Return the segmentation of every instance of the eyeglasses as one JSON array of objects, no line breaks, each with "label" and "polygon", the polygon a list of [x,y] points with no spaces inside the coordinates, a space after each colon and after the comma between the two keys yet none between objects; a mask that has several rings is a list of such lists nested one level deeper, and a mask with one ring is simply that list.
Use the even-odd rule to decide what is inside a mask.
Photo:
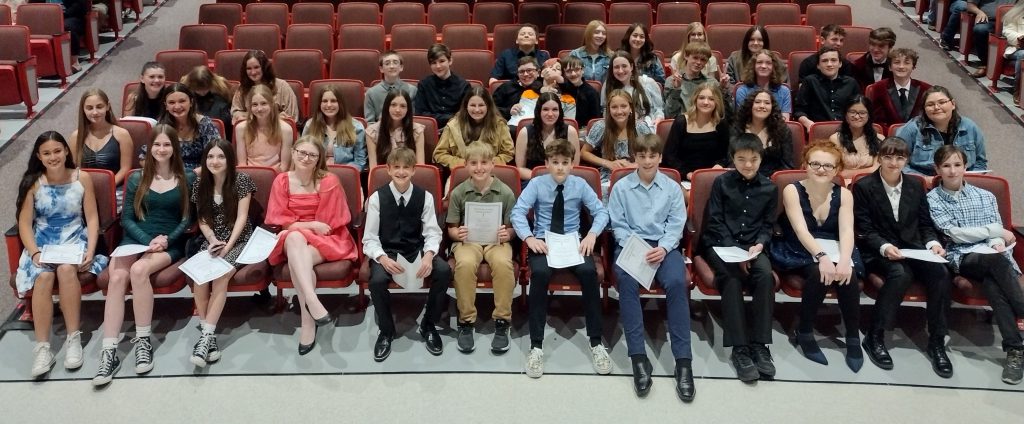
[{"label": "eyeglasses", "polygon": [[583,69],[580,67],[576,67],[572,68],[566,68],[564,71],[564,73],[571,73],[582,72]]},{"label": "eyeglasses", "polygon": [[933,102],[929,102],[924,104],[924,107],[927,108],[943,107],[944,106],[951,102],[953,100],[947,99],[944,99]]},{"label": "eyeglasses", "polygon": [[836,169],[836,165],[831,163],[810,162],[807,164],[809,169],[820,170],[831,171]]},{"label": "eyeglasses", "polygon": [[868,111],[859,111],[849,110],[848,112],[847,110],[847,115],[855,117],[864,117],[868,116]]},{"label": "eyeglasses", "polygon": [[538,72],[536,68],[530,68],[528,69],[519,69],[517,73],[521,75],[529,74]]},{"label": "eyeglasses", "polygon": [[317,160],[321,156],[317,153],[313,153],[301,150],[295,149],[293,151],[297,159],[304,160]]},{"label": "eyeglasses", "polygon": [[896,162],[900,162],[908,160],[907,159],[907,157],[902,155],[883,155],[879,158],[884,161]]}]

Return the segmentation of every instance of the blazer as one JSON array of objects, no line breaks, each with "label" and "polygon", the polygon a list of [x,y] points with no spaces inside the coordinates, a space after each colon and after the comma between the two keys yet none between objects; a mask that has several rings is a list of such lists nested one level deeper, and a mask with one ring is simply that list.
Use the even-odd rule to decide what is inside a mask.
[{"label": "blazer", "polygon": [[[862,89],[876,82],[874,79],[874,73],[871,65],[872,63],[870,53],[864,53],[861,57],[857,58],[852,64],[853,70],[853,75]],[[879,82],[893,77],[890,67],[890,59],[886,58],[886,60],[882,66],[883,70],[881,78]]]},{"label": "blazer", "polygon": [[939,241],[930,212],[925,189],[920,179],[912,175],[904,174],[902,185],[898,216],[898,221],[894,216],[879,171],[873,173],[857,181],[853,186],[855,230],[857,234],[856,243],[866,262],[881,257],[880,247],[888,242],[901,249],[924,249],[928,242]]},{"label": "blazer", "polygon": [[865,96],[871,100],[872,104],[871,115],[874,122],[887,127],[896,124],[902,124],[922,113],[924,100],[923,93],[930,88],[930,84],[915,79],[911,80],[907,99],[911,101],[909,107],[901,109],[899,105],[899,95],[892,79],[884,79],[868,86],[865,90]]}]

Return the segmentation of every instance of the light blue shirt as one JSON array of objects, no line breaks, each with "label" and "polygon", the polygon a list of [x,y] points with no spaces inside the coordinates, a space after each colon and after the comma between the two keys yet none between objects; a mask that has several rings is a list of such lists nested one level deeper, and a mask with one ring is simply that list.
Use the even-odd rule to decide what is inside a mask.
[{"label": "light blue shirt", "polygon": [[[550,227],[557,184],[551,175],[547,174],[532,179],[521,194],[511,212],[512,225],[518,237],[523,241],[531,236],[542,239]],[[563,196],[564,200],[564,233],[569,234],[580,231],[580,214],[582,207],[586,207],[590,212],[592,218],[591,233],[600,234],[608,224],[609,216],[598,196],[585,180],[570,174],[564,182]],[[534,226],[531,230],[526,214],[532,209],[534,213]]]},{"label": "light blue shirt", "polygon": [[632,233],[645,240],[658,241],[657,246],[670,251],[678,247],[686,218],[686,207],[680,185],[659,171],[650,185],[645,187],[637,172],[632,172],[615,183],[612,189],[608,206],[608,211],[614,236],[617,244],[623,248]]}]

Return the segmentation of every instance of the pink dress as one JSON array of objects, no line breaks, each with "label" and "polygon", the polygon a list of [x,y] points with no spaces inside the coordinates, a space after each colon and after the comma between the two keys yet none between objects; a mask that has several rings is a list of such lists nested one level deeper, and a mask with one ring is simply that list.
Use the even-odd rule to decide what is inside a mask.
[{"label": "pink dress", "polygon": [[268,258],[270,265],[277,265],[288,259],[284,249],[284,242],[291,231],[300,231],[308,243],[317,249],[326,262],[342,260],[353,260],[357,258],[357,247],[347,227],[351,220],[351,214],[346,202],[346,195],[336,176],[329,173],[322,179],[317,193],[290,194],[288,173],[281,173],[275,178],[271,191],[265,220],[267,224],[286,227],[296,222],[304,222],[317,221],[325,223],[332,229],[328,235],[320,235],[308,229],[283,230],[279,234],[278,242]]}]

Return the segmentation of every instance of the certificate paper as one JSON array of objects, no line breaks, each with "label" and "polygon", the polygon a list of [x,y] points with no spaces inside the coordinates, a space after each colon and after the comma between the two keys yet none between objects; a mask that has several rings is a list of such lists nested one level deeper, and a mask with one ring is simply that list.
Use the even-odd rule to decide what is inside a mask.
[{"label": "certificate paper", "polygon": [[937,263],[948,263],[948,260],[935,254],[930,249],[899,249],[901,255],[906,258]]},{"label": "certificate paper", "polygon": [[403,274],[392,275],[392,278],[396,284],[405,289],[415,290],[423,287],[423,278],[417,278],[416,274],[421,265],[422,259],[422,254],[417,254],[416,260],[409,262],[403,255],[399,254],[397,257],[397,262],[404,270]]},{"label": "certificate paper", "polygon": [[252,234],[246,244],[236,261],[241,264],[253,264],[266,260],[278,241],[278,236],[258,226]]},{"label": "certificate paper", "polygon": [[486,203],[482,202],[465,202],[465,224],[469,230],[466,242],[484,245],[493,245],[498,244],[498,237],[497,233],[501,224],[502,212],[502,204],[495,202]]},{"label": "certificate paper", "polygon": [[179,266],[179,269],[197,284],[202,285],[214,280],[226,274],[234,268],[229,262],[218,256],[211,255],[209,251],[205,250],[200,252],[187,260]]},{"label": "certificate paper", "polygon": [[739,263],[748,261],[758,256],[760,252],[751,255],[748,251],[738,247],[713,247],[714,252],[718,255],[721,260],[726,263]]},{"label": "certificate paper", "polygon": [[579,250],[579,237],[575,234],[568,234],[564,235],[551,232],[545,233],[545,242],[547,246],[547,262],[549,267],[555,269],[560,269],[582,264],[584,263],[584,259]]},{"label": "certificate paper", "polygon": [[127,245],[123,245],[118,247],[111,253],[111,257],[121,257],[130,256],[145,252],[149,249],[149,245],[132,244]]},{"label": "certificate paper", "polygon": [[[970,248],[964,250],[964,254],[972,253],[987,254],[992,254],[1001,253],[986,244],[978,244]],[[1015,243],[1011,243],[1011,244],[1005,247],[1004,252],[1009,252],[1015,245]]]},{"label": "certificate paper", "polygon": [[57,264],[65,264],[80,265],[84,257],[84,248],[80,245],[45,245],[41,248],[40,263]]},{"label": "certificate paper", "polygon": [[657,270],[661,264],[650,264],[646,259],[646,254],[652,247],[633,233],[627,241],[616,260],[616,265],[641,284],[645,289],[650,290]]},{"label": "certificate paper", "polygon": [[833,240],[823,239],[815,239],[821,249],[829,256],[830,260],[834,263],[838,263],[840,258],[839,246],[837,241]]}]

